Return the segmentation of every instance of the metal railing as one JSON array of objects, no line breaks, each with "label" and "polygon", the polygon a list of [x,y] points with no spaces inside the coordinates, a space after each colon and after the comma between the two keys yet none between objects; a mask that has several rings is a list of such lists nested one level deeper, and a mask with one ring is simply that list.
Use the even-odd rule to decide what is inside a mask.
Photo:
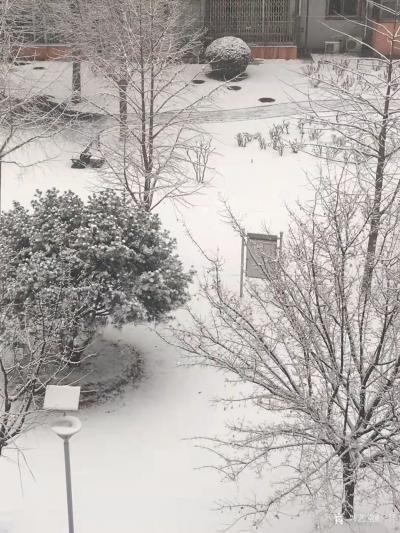
[{"label": "metal railing", "polygon": [[262,44],[281,44],[294,42],[295,36],[295,21],[290,19],[290,0],[208,0],[206,20],[209,36],[214,38],[231,35],[243,38],[247,43]]}]

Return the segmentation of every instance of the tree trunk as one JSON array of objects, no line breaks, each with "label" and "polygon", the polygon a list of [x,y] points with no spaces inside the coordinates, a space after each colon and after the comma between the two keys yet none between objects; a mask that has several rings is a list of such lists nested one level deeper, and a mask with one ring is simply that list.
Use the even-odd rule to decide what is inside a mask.
[{"label": "tree trunk", "polygon": [[80,365],[81,364],[81,360],[82,352],[77,351],[79,350],[74,350],[69,357],[68,362],[68,366],[71,367],[75,367]]},{"label": "tree trunk", "polygon": [[80,61],[74,59],[72,66],[72,103],[76,104],[81,102],[81,65]]},{"label": "tree trunk", "polygon": [[82,351],[75,345],[75,341],[77,334],[75,331],[75,335],[71,336],[63,341],[64,343],[64,356],[69,366],[78,366],[81,362]]},{"label": "tree trunk", "polygon": [[[0,427],[0,456],[2,456],[3,447],[4,448],[5,448],[7,444],[7,440],[8,440],[6,436],[7,434],[6,426],[4,422],[4,418],[3,417],[3,422]],[[8,417],[9,412],[5,411],[7,412],[2,415]]]},{"label": "tree trunk", "polygon": [[2,212],[2,160],[0,157],[0,215]]},{"label": "tree trunk", "polygon": [[375,173],[374,196],[367,247],[366,259],[363,277],[363,287],[367,295],[370,291],[375,263],[377,244],[381,218],[381,206],[385,169],[385,165],[387,161],[387,153],[386,149],[388,129],[388,123],[392,96],[393,60],[389,61],[388,72],[386,82],[386,90],[382,120],[379,135],[379,146]]},{"label": "tree trunk", "polygon": [[76,104],[81,102],[81,63],[78,57],[78,52],[73,52],[72,75],[72,103]]},{"label": "tree trunk", "polygon": [[94,334],[94,332],[79,344],[76,344],[76,340],[77,336],[71,339],[67,343],[67,358],[69,366],[79,366],[82,361],[82,357],[86,349],[92,341]]},{"label": "tree trunk", "polygon": [[145,182],[143,198],[143,205],[146,211],[151,211],[152,201],[152,183],[151,174],[149,173],[148,172],[145,178]]},{"label": "tree trunk", "polygon": [[351,461],[349,452],[347,452],[342,456],[343,474],[343,484],[344,492],[342,506],[342,513],[343,519],[354,519],[354,501],[356,484],[355,475],[355,470],[354,466]]},{"label": "tree trunk", "polygon": [[127,90],[128,84],[126,78],[118,81],[119,95],[119,100],[120,122],[120,140],[125,139],[127,132],[127,118],[128,114],[127,109]]},{"label": "tree trunk", "polygon": [[[72,103],[76,104],[81,102],[81,70],[80,51],[74,45],[72,52],[72,58],[73,62],[72,67]],[[77,0],[71,0],[70,4],[70,8],[73,15],[76,18],[79,14],[79,5]]]}]

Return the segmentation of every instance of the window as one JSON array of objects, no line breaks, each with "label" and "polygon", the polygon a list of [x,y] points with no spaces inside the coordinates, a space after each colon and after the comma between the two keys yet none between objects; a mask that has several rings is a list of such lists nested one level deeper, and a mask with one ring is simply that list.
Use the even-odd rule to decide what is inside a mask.
[{"label": "window", "polygon": [[328,9],[328,16],[356,16],[358,13],[358,0],[329,0]]},{"label": "window", "polygon": [[375,14],[379,20],[392,19],[398,19],[399,17],[400,3],[396,0],[381,0],[381,2],[375,6],[376,11]]},{"label": "window", "polygon": [[389,10],[395,11],[399,9],[397,6],[398,2],[397,0],[382,0],[380,3],[380,4],[383,8],[385,7]]}]

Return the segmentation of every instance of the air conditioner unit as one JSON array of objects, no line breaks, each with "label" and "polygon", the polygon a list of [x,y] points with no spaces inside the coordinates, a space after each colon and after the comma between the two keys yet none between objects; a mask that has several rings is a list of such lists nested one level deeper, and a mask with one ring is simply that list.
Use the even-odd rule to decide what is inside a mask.
[{"label": "air conditioner unit", "polygon": [[351,38],[347,38],[345,44],[346,52],[354,53],[358,53],[361,52],[362,44],[360,41]]},{"label": "air conditioner unit", "polygon": [[325,54],[336,54],[340,53],[340,47],[341,43],[338,41],[325,41]]}]

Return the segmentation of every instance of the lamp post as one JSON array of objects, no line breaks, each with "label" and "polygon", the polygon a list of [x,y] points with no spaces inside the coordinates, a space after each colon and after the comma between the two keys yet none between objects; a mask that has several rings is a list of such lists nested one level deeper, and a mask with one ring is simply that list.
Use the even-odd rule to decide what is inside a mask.
[{"label": "lamp post", "polygon": [[69,439],[80,430],[82,426],[81,421],[76,417],[71,415],[67,415],[65,411],[77,411],[79,406],[80,387],[74,386],[62,386],[48,385],[46,389],[44,404],[44,409],[64,412],[63,416],[55,420],[50,428],[64,441],[64,452],[67,499],[69,533],[74,533],[72,490],[71,476]]}]

